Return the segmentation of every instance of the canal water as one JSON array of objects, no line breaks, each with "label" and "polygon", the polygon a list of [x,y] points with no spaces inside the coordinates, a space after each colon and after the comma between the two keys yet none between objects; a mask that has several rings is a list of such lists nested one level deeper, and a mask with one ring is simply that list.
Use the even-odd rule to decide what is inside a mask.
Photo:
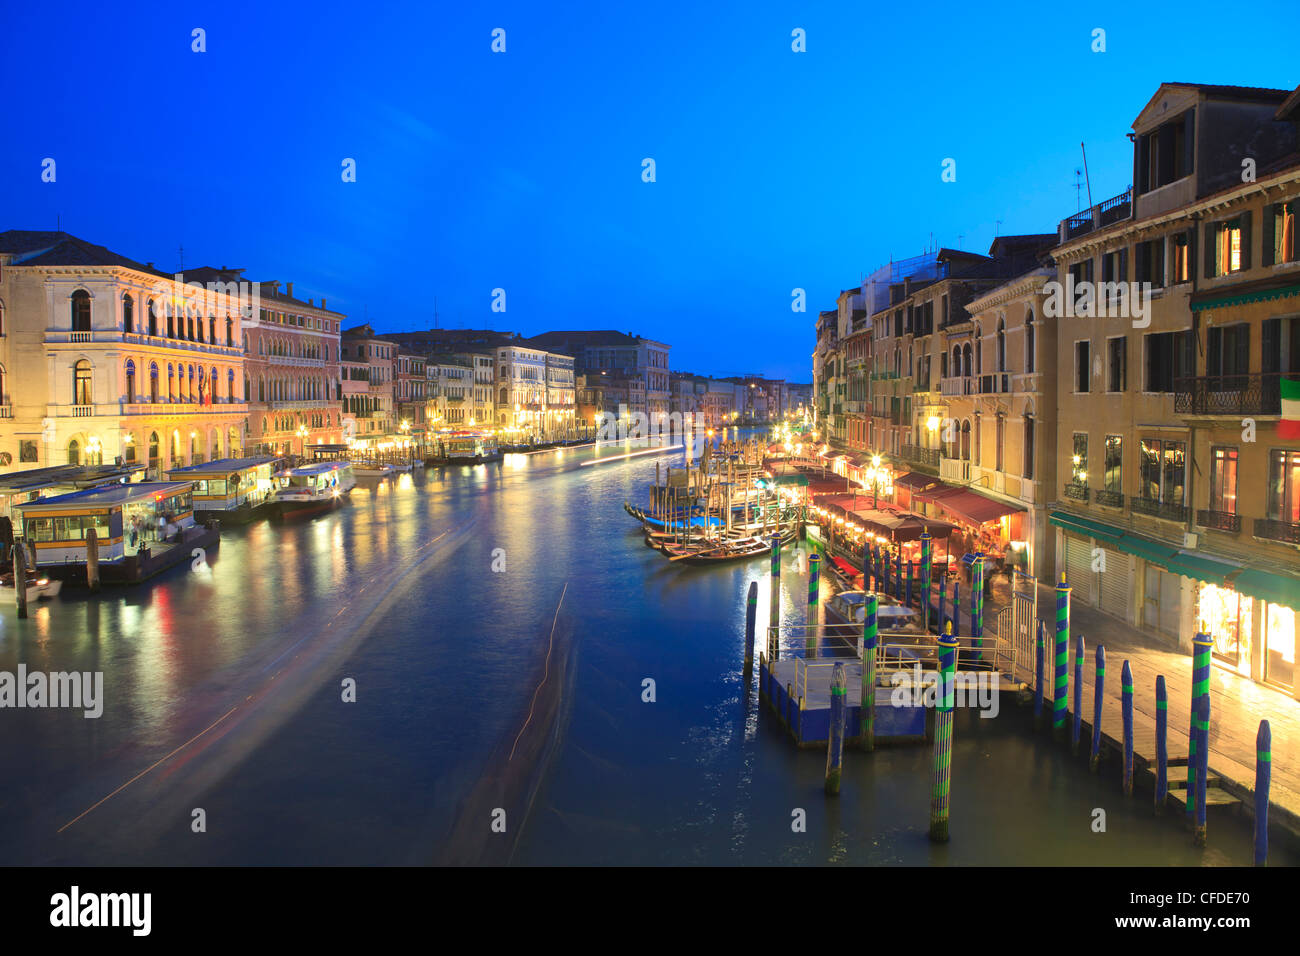
[{"label": "canal water", "polygon": [[[491,834],[486,862],[604,864],[902,863],[907,864],[1247,864],[1251,837],[1245,822],[1212,819],[1209,848],[1197,851],[1176,821],[1153,821],[1146,798],[1121,797],[1115,769],[1096,777],[1064,750],[1025,730],[1025,714],[1007,709],[994,721],[959,713],[954,748],[950,844],[936,848],[927,840],[929,748],[849,752],[841,797],[827,801],[821,790],[825,754],[798,751],[760,715],[756,695],[740,679],[745,595],[749,580],[762,580],[759,619],[766,620],[766,559],[722,568],[682,567],[645,547],[622,502],[643,501],[658,462],[681,464],[681,452],[594,465],[592,459],[624,452],[608,447],[518,456],[487,466],[435,469],[386,481],[362,480],[344,508],[312,520],[228,529],[207,566],[92,598],[71,589],[19,622],[11,606],[0,609],[0,670],[102,671],[105,709],[97,720],[69,710],[0,710],[0,862],[54,864],[418,864],[443,861],[459,833]],[[525,727],[552,717],[536,691],[543,673],[563,674],[564,703],[536,756],[503,822],[475,792],[480,780],[502,772]],[[802,601],[803,579],[787,567],[787,605]],[[1093,832],[1095,809],[1106,810],[1106,832]],[[807,817],[804,833],[791,829],[798,809]]]}]

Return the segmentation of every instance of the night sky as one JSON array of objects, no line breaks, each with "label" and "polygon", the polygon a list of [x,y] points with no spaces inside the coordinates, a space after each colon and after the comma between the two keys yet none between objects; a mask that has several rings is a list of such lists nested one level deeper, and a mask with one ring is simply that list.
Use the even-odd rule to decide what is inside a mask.
[{"label": "night sky", "polygon": [[[0,40],[5,93],[0,174],[0,228],[63,229],[169,272],[184,264],[245,267],[249,278],[293,281],[298,297],[327,297],[330,306],[386,332],[432,326],[435,294],[443,327],[493,327],[533,334],[549,329],[612,328],[669,342],[672,368],[713,374],[764,373],[810,382],[814,314],[884,261],[919,254],[932,242],[984,252],[996,233],[1047,232],[1076,210],[1075,170],[1086,141],[1094,202],[1118,194],[1131,183],[1130,124],[1162,80],[1294,88],[1294,43],[1270,47],[1270,27],[1295,22],[1295,1],[1230,8],[1218,3],[1007,5],[913,3],[878,9],[861,4],[413,4],[399,14],[373,4],[323,1],[293,10],[230,4],[170,4],[146,15],[110,4],[7,4]],[[808,313],[791,313],[791,289],[807,289]],[[506,314],[490,311],[495,287],[506,289]],[[493,28],[506,30],[506,53],[491,52]],[[56,183],[41,182],[43,159],[56,159]],[[793,29],[806,30],[807,53],[791,51]],[[956,159],[957,182],[941,182],[941,163]],[[191,52],[195,27],[206,30],[206,53]],[[342,182],[343,159],[356,160],[356,183]],[[1106,29],[1106,53],[1090,51],[1097,27]],[[641,181],[646,157],[656,161],[656,183]]]}]

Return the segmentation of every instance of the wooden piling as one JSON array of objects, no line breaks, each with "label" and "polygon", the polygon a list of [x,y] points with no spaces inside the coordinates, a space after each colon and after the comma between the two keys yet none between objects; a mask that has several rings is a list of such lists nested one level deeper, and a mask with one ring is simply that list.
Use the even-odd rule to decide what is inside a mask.
[{"label": "wooden piling", "polygon": [[1134,724],[1133,703],[1134,693],[1133,679],[1129,661],[1124,660],[1121,676],[1123,736],[1123,791],[1126,796],[1132,796],[1134,781]]},{"label": "wooden piling", "polygon": [[1066,733],[1066,720],[1068,685],[1069,602],[1070,598],[1070,589],[1062,572],[1056,591],[1056,605],[1054,667],[1053,728],[1054,735],[1059,741],[1063,741]]},{"label": "wooden piling", "polygon": [[941,576],[939,582],[938,618],[937,623],[937,633],[944,634],[945,628],[946,579]]},{"label": "wooden piling", "polygon": [[951,618],[952,628],[952,632],[955,637],[960,637],[960,621],[961,617],[960,598],[960,582],[955,580],[953,594],[953,606]]},{"label": "wooden piling", "polygon": [[1041,729],[1043,721],[1044,686],[1045,626],[1041,617],[1038,621],[1035,656],[1035,684],[1034,717],[1036,729]]},{"label": "wooden piling", "polygon": [[1266,865],[1268,846],[1268,828],[1269,794],[1271,782],[1271,731],[1269,721],[1265,719],[1260,721],[1259,729],[1257,733],[1257,758],[1255,788],[1254,855],[1254,863],[1257,867]]},{"label": "wooden piling", "polygon": [[1100,754],[1102,708],[1104,696],[1105,670],[1105,652],[1103,646],[1098,645],[1095,652],[1095,675],[1093,721],[1089,766],[1091,771],[1095,773],[1098,769]]},{"label": "wooden piling", "polygon": [[825,792],[829,795],[838,795],[842,775],[844,743],[847,714],[847,674],[843,662],[836,662],[832,672],[830,690],[830,722],[825,783]]},{"label": "wooden piling", "polygon": [[865,751],[874,751],[874,725],[876,670],[876,656],[878,640],[878,626],[877,622],[878,598],[873,591],[866,595],[864,610],[862,672],[862,704],[860,718],[860,728],[861,744]]},{"label": "wooden piling", "polygon": [[1163,675],[1158,675],[1155,689],[1156,701],[1156,776],[1154,802],[1155,814],[1163,814],[1167,800],[1168,788],[1168,751],[1167,744],[1168,700],[1165,680]]},{"label": "wooden piling", "polygon": [[1212,641],[1207,633],[1197,632],[1193,642],[1193,669],[1191,693],[1191,722],[1189,734],[1188,775],[1186,813],[1190,823],[1196,815],[1195,799],[1197,794],[1197,775],[1199,763],[1197,748],[1199,744],[1198,729],[1198,701],[1201,696],[1208,696],[1209,688]]},{"label": "wooden piling", "polygon": [[779,535],[773,535],[770,556],[770,595],[768,649],[768,657],[771,662],[779,661],[780,586],[781,564]]},{"label": "wooden piling", "polygon": [[932,793],[929,836],[933,842],[947,842],[949,838],[950,791],[954,698],[954,680],[958,642],[948,627],[939,640],[940,671],[938,693],[939,697],[936,711],[932,771]]},{"label": "wooden piling", "polygon": [[819,575],[821,556],[815,549],[810,555],[808,561],[809,568],[807,624],[805,646],[805,658],[814,660],[817,656],[817,645],[820,620],[819,589]]},{"label": "wooden piling", "polygon": [[1207,809],[1206,804],[1208,781],[1208,743],[1210,712],[1210,697],[1207,691],[1198,698],[1196,720],[1198,737],[1197,746],[1197,769],[1196,810],[1194,840],[1196,846],[1205,846],[1207,841],[1206,825]]},{"label": "wooden piling", "polygon": [[1086,652],[1084,635],[1080,634],[1076,639],[1076,646],[1074,672],[1075,685],[1074,692],[1074,703],[1072,719],[1071,742],[1072,753],[1078,754],[1081,735],[1081,720],[1083,701],[1083,681],[1084,659]]},{"label": "wooden piling", "polygon": [[984,567],[983,558],[976,558],[972,565],[972,586],[970,598],[971,630],[973,654],[973,659],[977,661],[982,660],[983,614],[984,590]]},{"label": "wooden piling", "polygon": [[24,544],[21,540],[16,542],[13,551],[13,563],[17,612],[17,618],[24,619],[28,617],[27,592],[27,558]]},{"label": "wooden piling", "polygon": [[922,632],[929,634],[929,621],[932,562],[932,537],[924,526],[920,540],[921,556],[921,592]]},{"label": "wooden piling", "polygon": [[744,669],[747,674],[752,670],[755,640],[758,582],[755,580],[750,582],[747,594],[744,653]]},{"label": "wooden piling", "polygon": [[909,559],[906,564],[905,600],[904,605],[909,608],[913,605],[913,562]]},{"label": "wooden piling", "polygon": [[92,592],[98,591],[100,586],[99,563],[99,553],[97,533],[94,527],[86,530],[85,541],[87,560],[87,585]]}]

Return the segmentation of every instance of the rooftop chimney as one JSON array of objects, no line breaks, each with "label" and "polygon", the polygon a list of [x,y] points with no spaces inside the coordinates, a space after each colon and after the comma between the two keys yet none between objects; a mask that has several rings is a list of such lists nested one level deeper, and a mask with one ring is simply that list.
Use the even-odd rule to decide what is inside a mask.
[{"label": "rooftop chimney", "polygon": [[287,296],[291,298],[293,297],[293,283],[288,281],[287,286]]},{"label": "rooftop chimney", "polygon": [[320,309],[325,310],[326,308],[326,298],[322,297]]}]

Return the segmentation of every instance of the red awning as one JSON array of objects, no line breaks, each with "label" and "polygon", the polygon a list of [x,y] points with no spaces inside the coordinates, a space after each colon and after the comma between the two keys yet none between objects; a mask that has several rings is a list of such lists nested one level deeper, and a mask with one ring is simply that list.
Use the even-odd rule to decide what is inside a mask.
[{"label": "red awning", "polygon": [[941,482],[934,487],[912,493],[913,500],[920,501],[937,501],[956,494],[964,493],[964,488],[948,485]]},{"label": "red awning", "polygon": [[902,485],[915,490],[923,489],[933,485],[940,484],[940,480],[933,476],[917,472],[909,472],[898,476],[893,479],[894,485]]},{"label": "red awning", "polygon": [[944,496],[937,500],[941,508],[955,516],[973,525],[978,526],[1006,515],[1025,511],[1026,509],[991,499],[967,489],[957,489],[958,493]]}]

